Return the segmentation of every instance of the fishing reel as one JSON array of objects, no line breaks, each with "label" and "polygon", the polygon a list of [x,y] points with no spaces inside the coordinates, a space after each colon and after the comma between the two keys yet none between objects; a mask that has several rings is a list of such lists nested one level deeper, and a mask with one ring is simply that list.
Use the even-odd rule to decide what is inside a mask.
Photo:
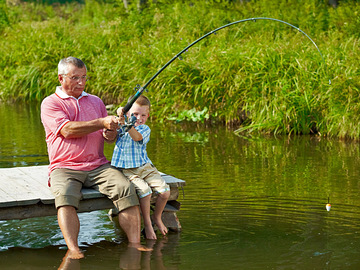
[{"label": "fishing reel", "polygon": [[121,137],[132,128],[135,124],[137,120],[136,116],[135,116],[132,114],[129,119],[125,114],[124,116],[125,120],[125,124],[124,125],[120,125],[119,123],[119,129],[117,130],[119,138],[120,137]]}]

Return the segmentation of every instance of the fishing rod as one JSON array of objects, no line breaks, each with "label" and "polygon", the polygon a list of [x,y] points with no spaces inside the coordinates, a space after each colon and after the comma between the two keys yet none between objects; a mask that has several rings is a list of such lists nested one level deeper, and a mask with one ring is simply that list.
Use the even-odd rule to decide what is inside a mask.
[{"label": "fishing rod", "polygon": [[[307,37],[313,44],[316,48],[320,55],[325,67],[325,73],[327,73],[326,68],[326,64],[323,56],[320,50],[314,41],[303,31],[299,28],[287,22],[278,19],[263,17],[258,17],[256,18],[250,18],[237,21],[224,25],[216,29],[209,32],[196,40],[187,46],[177,54],[160,69],[146,82],[144,86],[137,85],[134,89],[137,90],[136,94],[132,97],[124,107],[123,110],[124,116],[128,112],[134,103],[140,96],[144,91],[148,92],[147,88],[150,83],[164,70],[174,61],[177,59],[182,60],[181,55],[185,52],[190,48],[202,40],[213,34],[215,34],[220,30],[239,23],[250,21],[256,22],[258,20],[269,20],[278,22],[283,23],[297,30]],[[331,80],[329,78],[329,85],[331,84]]]}]

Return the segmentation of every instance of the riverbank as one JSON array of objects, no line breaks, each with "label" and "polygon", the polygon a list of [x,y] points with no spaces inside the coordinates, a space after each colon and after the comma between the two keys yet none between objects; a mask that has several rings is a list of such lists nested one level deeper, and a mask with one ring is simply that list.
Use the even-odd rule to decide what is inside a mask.
[{"label": "riverbank", "polygon": [[359,100],[360,20],[360,4],[353,1],[341,1],[336,9],[319,1],[261,1],[241,3],[215,3],[211,1],[200,1],[193,3],[181,1],[158,1],[143,8],[141,12],[131,5],[126,11],[121,1],[89,1],[46,4],[16,1],[1,4],[0,32],[3,37],[0,42],[0,100],[39,101],[53,92],[57,82],[56,70],[59,59],[71,55],[82,59],[87,63],[90,79],[87,85],[87,91],[100,96],[106,104],[124,104],[137,84],[143,85],[166,63],[189,44],[208,32],[228,23],[252,17],[270,17],[285,21],[298,27],[312,38],[323,55],[326,65],[322,61],[320,54],[306,36],[285,24],[272,21],[250,21],[226,28],[200,42],[182,55],[183,60],[175,60],[149,85],[147,94],[153,102],[152,117],[158,121],[183,120],[231,124],[237,128],[239,133],[306,134],[344,138],[359,139],[360,131],[358,126],[360,106]]}]

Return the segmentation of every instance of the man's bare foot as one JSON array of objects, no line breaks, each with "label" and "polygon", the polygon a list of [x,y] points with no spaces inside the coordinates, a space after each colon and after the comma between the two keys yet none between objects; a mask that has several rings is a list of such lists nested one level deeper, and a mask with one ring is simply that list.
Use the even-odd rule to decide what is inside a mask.
[{"label": "man's bare foot", "polygon": [[157,238],[153,228],[151,224],[150,226],[145,226],[145,233],[146,239],[152,240],[156,240]]},{"label": "man's bare foot", "polygon": [[128,246],[128,247],[135,248],[140,251],[151,251],[154,249],[146,247],[142,245],[139,243],[132,243],[130,242]]},{"label": "man's bare foot", "polygon": [[160,232],[164,235],[166,235],[168,233],[168,229],[167,228],[163,223],[160,216],[160,218],[157,218],[153,217],[153,220],[154,222],[157,226]]},{"label": "man's bare foot", "polygon": [[84,255],[82,251],[80,250],[68,250],[68,252],[66,254],[66,258],[71,259],[80,259],[84,258]]},{"label": "man's bare foot", "polygon": [[[79,259],[81,259],[81,258],[77,258],[79,256],[74,255],[72,251],[70,250],[69,249],[63,258],[62,262],[58,269],[59,270],[66,270],[71,269],[75,270],[79,269],[80,270],[80,263]],[[82,258],[84,257],[83,253],[82,256],[83,254]],[[75,258],[72,258],[73,255]]]}]

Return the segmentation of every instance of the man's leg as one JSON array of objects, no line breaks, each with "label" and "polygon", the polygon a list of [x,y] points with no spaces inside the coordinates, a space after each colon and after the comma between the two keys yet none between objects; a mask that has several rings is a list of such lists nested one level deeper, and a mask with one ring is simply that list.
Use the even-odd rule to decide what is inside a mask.
[{"label": "man's leg", "polygon": [[55,205],[58,210],[57,211],[58,222],[68,248],[67,257],[71,259],[77,259],[85,257],[78,246],[78,236],[80,228],[80,223],[77,215],[76,208],[78,205],[81,198],[81,192],[82,184],[85,180],[87,176],[87,172],[83,171],[78,171],[62,168],[56,169],[50,174],[51,182],[51,190],[55,197]]},{"label": "man's leg", "polygon": [[141,222],[140,211],[138,206],[133,206],[123,210],[118,214],[119,222],[120,225],[126,234],[129,242],[129,247],[132,247],[137,249],[140,251],[152,251],[152,248],[148,248],[144,246],[142,246],[140,242]]},{"label": "man's leg", "polygon": [[58,222],[64,238],[69,250],[68,258],[73,259],[79,259],[84,257],[84,255],[81,251],[78,245],[78,237],[80,228],[80,224],[77,213],[74,207],[70,206],[63,206],[58,208],[57,217],[58,215]]},{"label": "man's leg", "polygon": [[141,220],[139,207],[139,203],[135,188],[123,174],[123,173],[107,164],[92,171],[90,179],[92,180],[87,182],[86,181],[85,186],[90,186],[97,189],[102,193],[108,196],[108,198],[112,200],[114,204],[119,211],[118,217],[120,226],[126,234],[130,245],[140,250],[146,251],[150,250],[140,245],[141,224]]},{"label": "man's leg", "polygon": [[120,225],[126,234],[129,242],[132,243],[140,243],[141,223],[140,211],[138,206],[132,206],[121,211],[118,216]]}]

